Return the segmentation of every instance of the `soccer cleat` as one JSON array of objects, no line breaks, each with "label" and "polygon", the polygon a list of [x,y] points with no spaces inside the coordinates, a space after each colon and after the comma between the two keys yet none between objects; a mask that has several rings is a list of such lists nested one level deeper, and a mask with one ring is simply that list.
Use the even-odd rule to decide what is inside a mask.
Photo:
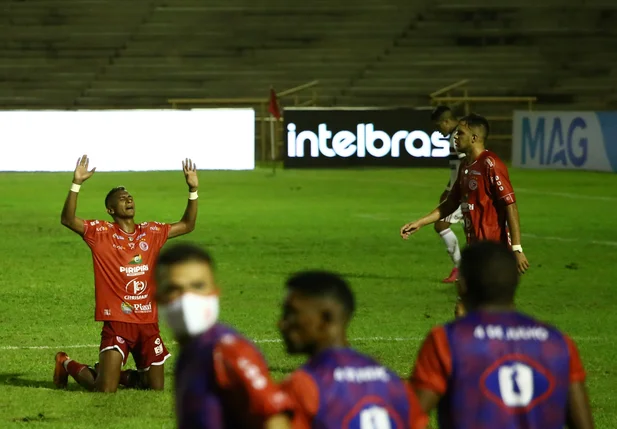
[{"label": "soccer cleat", "polygon": [[69,374],[68,373],[64,366],[64,362],[69,359],[68,355],[64,352],[58,352],[55,357],[55,366],[53,378],[53,382],[56,387],[61,389],[65,389],[67,387]]},{"label": "soccer cleat", "polygon": [[454,283],[457,281],[458,277],[459,271],[457,267],[454,267],[448,277],[443,279],[442,283]]}]

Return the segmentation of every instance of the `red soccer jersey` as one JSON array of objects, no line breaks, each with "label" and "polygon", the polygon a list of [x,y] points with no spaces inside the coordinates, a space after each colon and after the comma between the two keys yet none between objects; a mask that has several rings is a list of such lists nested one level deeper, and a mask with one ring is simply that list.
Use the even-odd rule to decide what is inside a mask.
[{"label": "red soccer jersey", "polygon": [[122,231],[117,224],[99,220],[84,220],[85,231],[83,238],[92,251],[95,282],[95,320],[146,324],[158,322],[157,308],[154,299],[155,287],[153,273],[154,265],[161,248],[167,240],[171,225],[155,222],[146,222],[136,225],[135,232],[131,234]]},{"label": "red soccer jersey", "polygon": [[461,208],[465,221],[465,231],[468,244],[473,242],[487,240],[498,241],[510,245],[507,223],[507,215],[506,206],[515,203],[515,195],[509,177],[507,167],[493,152],[486,150],[475,160],[466,160],[460,165],[457,181],[452,189],[452,197],[461,202]]}]

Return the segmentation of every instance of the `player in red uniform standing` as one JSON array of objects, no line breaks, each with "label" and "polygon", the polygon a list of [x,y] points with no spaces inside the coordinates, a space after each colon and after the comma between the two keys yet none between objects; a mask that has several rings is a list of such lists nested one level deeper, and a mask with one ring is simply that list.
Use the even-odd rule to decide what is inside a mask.
[{"label": "player in red uniform standing", "polygon": [[260,352],[251,342],[231,328],[217,322],[219,311],[219,289],[213,276],[213,263],[209,254],[200,248],[189,244],[182,244],[164,250],[159,257],[156,268],[156,278],[158,283],[157,298],[163,316],[167,321],[180,345],[180,352],[175,369],[175,398],[178,429],[196,429],[286,429],[290,427],[287,413],[291,411],[292,404],[288,397],[271,381],[266,363]]},{"label": "player in red uniform standing", "polygon": [[523,273],[530,267],[522,248],[519,216],[514,191],[511,185],[507,168],[497,155],[485,148],[485,141],[489,133],[489,123],[484,117],[473,114],[460,119],[455,139],[456,148],[466,156],[459,169],[458,178],[446,200],[430,213],[416,221],[404,225],[401,229],[401,236],[406,239],[422,227],[449,216],[460,204],[463,214],[467,244],[482,240],[490,240],[499,241],[510,245],[517,258],[519,271]]},{"label": "player in red uniform standing", "polygon": [[350,348],[346,335],[346,330],[354,311],[355,301],[352,291],[346,282],[337,275],[327,272],[312,271],[295,274],[287,282],[288,291],[279,325],[288,353],[309,355],[309,361],[289,377],[283,384],[283,388],[296,402],[293,424],[294,429],[322,428],[343,429],[386,428],[392,429],[424,428],[428,420],[422,410],[412,389],[393,372],[373,359]]},{"label": "player in red uniform standing", "polygon": [[515,310],[514,298],[519,279],[518,261],[506,245],[492,241],[471,243],[462,253],[459,291],[469,312],[465,317],[433,329],[425,340],[419,353],[411,379],[423,408],[428,413],[438,406],[439,427],[443,429],[562,429],[566,426],[571,429],[593,429],[593,422],[585,386],[585,373],[575,344],[568,336],[557,329]]},{"label": "player in red uniform standing", "polygon": [[[81,385],[89,390],[103,392],[116,392],[119,383],[129,387],[139,387],[162,390],[164,386],[164,362],[170,356],[160,336],[158,322],[157,307],[154,301],[155,286],[152,273],[159,251],[168,239],[189,233],[194,229],[197,216],[198,179],[195,165],[188,159],[182,163],[186,182],[189,188],[188,204],[181,221],[171,224],[152,222],[134,223],[135,205],[133,198],[124,187],[113,188],[104,199],[107,211],[114,223],[101,220],[83,220],[76,216],[77,197],[82,184],[94,174],[95,168],[88,170],[89,160],[85,154],[77,163],[71,188],[64,205],[61,217],[62,224],[81,236],[92,251],[95,281],[95,320],[103,322],[99,358],[100,363],[95,370],[83,364],[70,359],[65,352],[57,352],[53,383],[60,388],[66,388],[69,374]],[[133,356],[138,371],[120,371],[128,358],[129,351]]]}]

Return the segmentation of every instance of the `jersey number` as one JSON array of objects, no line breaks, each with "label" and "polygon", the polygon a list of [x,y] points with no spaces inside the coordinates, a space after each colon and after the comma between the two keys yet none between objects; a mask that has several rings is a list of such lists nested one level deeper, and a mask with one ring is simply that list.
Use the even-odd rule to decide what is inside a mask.
[{"label": "jersey number", "polygon": [[391,429],[391,425],[389,415],[387,410],[380,407],[375,406],[363,410],[360,414],[360,429]]},{"label": "jersey number", "polygon": [[519,362],[499,367],[498,376],[499,386],[501,397],[505,405],[509,407],[525,407],[530,404],[534,397],[534,381],[533,370],[528,366]]}]

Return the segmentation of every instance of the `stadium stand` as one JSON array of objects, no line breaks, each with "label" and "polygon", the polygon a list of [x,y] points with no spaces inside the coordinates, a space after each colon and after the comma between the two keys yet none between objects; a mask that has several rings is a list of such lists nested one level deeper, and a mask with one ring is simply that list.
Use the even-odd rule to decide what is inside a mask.
[{"label": "stadium stand", "polygon": [[503,0],[443,0],[415,2],[400,0],[362,0],[349,7],[347,0],[311,0],[296,6],[285,0],[173,0],[132,0],[129,7],[112,0],[15,0],[2,2],[0,25],[0,104],[3,108],[165,106],[169,97],[264,97],[271,84],[282,90],[319,78],[320,104],[359,105],[426,104],[430,92],[461,79],[471,79],[467,89],[475,95],[537,95],[545,107],[607,108],[616,105],[617,52],[614,48],[617,31],[617,3],[613,0]]}]

